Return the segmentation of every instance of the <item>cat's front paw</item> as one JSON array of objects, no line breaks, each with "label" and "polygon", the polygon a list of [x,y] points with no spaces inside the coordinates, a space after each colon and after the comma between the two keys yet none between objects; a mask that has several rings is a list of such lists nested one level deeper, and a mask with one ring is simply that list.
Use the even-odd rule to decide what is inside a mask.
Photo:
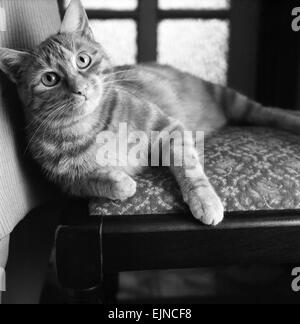
[{"label": "cat's front paw", "polygon": [[206,225],[215,226],[222,222],[224,215],[224,208],[222,203],[220,199],[214,191],[213,189],[209,188],[210,189],[202,188],[197,188],[192,190],[187,194],[186,201],[189,206],[191,211],[195,218],[199,220]]},{"label": "cat's front paw", "polygon": [[114,200],[119,200],[124,201],[134,196],[136,192],[137,186],[136,182],[129,176],[126,174],[122,172],[116,171],[111,175],[112,177],[111,192],[111,199]]}]

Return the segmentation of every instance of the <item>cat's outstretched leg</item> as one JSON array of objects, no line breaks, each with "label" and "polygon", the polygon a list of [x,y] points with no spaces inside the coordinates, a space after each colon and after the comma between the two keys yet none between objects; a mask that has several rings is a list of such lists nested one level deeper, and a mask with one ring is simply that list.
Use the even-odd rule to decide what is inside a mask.
[{"label": "cat's outstretched leg", "polygon": [[[188,205],[194,217],[206,225],[217,225],[224,219],[224,211],[223,204],[209,181],[199,160],[198,153],[195,148],[195,144],[192,138],[184,135],[184,129],[182,125],[176,123],[161,133],[168,134],[173,141],[173,143],[169,150],[166,146],[162,145],[162,156],[163,160],[166,155],[171,154],[172,157],[170,165],[171,170],[177,180],[182,192],[185,203]],[[176,165],[181,159],[181,166]],[[164,136],[166,135],[160,135],[160,141]]]},{"label": "cat's outstretched leg", "polygon": [[119,200],[124,201],[134,196],[136,192],[137,185],[135,181],[128,175],[124,172],[116,170],[117,171],[112,171],[99,178],[91,179],[84,182],[80,184],[79,193],[77,188],[75,194],[83,196],[91,197],[106,198],[113,200]]},{"label": "cat's outstretched leg", "polygon": [[205,175],[200,169],[201,165],[197,166],[195,168],[190,169],[185,167],[181,168],[172,167],[173,172],[181,188],[184,200],[187,204],[195,218],[199,220],[206,225],[217,225],[223,220],[224,216],[224,209],[221,201],[214,189]]}]

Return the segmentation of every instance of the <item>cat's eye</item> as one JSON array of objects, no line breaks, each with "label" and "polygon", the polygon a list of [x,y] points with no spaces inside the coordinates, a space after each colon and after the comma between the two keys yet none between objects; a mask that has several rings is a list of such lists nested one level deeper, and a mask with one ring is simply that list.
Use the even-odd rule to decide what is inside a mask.
[{"label": "cat's eye", "polygon": [[89,67],[92,61],[91,57],[86,53],[82,52],[78,54],[77,58],[77,62],[76,62],[79,69],[85,69]]},{"label": "cat's eye", "polygon": [[53,72],[46,72],[42,77],[42,83],[47,87],[53,87],[57,85],[60,81],[60,76]]}]

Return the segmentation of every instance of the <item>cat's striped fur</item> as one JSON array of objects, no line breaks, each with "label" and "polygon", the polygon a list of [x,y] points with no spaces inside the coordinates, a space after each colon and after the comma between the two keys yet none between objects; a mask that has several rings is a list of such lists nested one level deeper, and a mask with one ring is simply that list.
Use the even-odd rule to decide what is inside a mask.
[{"label": "cat's striped fur", "polygon": [[[0,49],[0,67],[17,84],[21,98],[24,104],[28,126],[28,147],[51,179],[61,185],[63,189],[75,195],[104,197],[124,200],[134,195],[136,191],[136,184],[132,177],[143,168],[130,165],[123,167],[108,166],[100,168],[95,159],[98,148],[96,138],[103,130],[117,132],[119,123],[126,122],[129,130],[140,130],[149,134],[153,130],[161,132],[166,130],[171,134],[179,134],[187,130],[191,131],[200,130],[208,134],[230,122],[274,126],[300,133],[300,117],[293,113],[277,109],[265,108],[233,90],[206,82],[200,79],[167,66],[160,66],[154,64],[112,68],[101,46],[94,41],[85,12],[79,0],[73,0],[65,16],[60,33],[47,40],[30,53],[18,52],[6,49]],[[199,161],[192,141],[186,141],[183,145],[190,156],[196,157],[196,163],[180,167],[170,166],[181,188],[185,200],[196,218],[209,225],[218,224],[223,218],[223,207],[221,202],[207,178]],[[41,81],[46,72],[56,72],[60,77],[59,84],[48,88]],[[77,59],[81,52],[87,53],[93,62],[85,69],[79,69]]]}]

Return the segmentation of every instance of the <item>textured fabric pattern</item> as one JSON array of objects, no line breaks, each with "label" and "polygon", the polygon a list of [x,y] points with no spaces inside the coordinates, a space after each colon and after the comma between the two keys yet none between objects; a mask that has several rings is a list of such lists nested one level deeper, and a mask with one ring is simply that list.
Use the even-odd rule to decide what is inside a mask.
[{"label": "textured fabric pattern", "polygon": [[[35,185],[32,184],[32,179],[25,167],[24,152],[18,152],[17,149],[16,137],[20,118],[15,113],[20,107],[14,105],[8,104],[16,95],[14,88],[9,89],[6,78],[0,73],[0,183],[0,239],[4,237],[10,233],[16,225],[39,201],[33,191]],[[57,0],[0,0],[0,7],[5,11],[7,24],[5,33],[0,31],[0,46],[5,47],[19,49],[29,49],[38,44],[48,36],[58,31],[60,23],[60,19]]]},{"label": "textured fabric pattern", "polygon": [[60,25],[60,18],[57,0],[0,0],[0,7],[5,10],[6,16],[7,27],[5,32],[0,32],[0,46],[5,47],[19,49],[29,49],[37,45],[49,36],[58,32]]},{"label": "textured fabric pattern", "polygon": [[[227,127],[205,141],[205,171],[216,190],[222,199],[227,211],[273,210],[292,209],[300,209],[300,148],[299,137],[285,132],[263,128],[255,128]],[[174,179],[167,169],[152,169],[137,178],[138,188],[136,196],[125,202],[111,202],[104,199],[91,201],[90,205],[91,215],[147,214],[179,212],[188,209],[183,202],[180,191]]]}]

